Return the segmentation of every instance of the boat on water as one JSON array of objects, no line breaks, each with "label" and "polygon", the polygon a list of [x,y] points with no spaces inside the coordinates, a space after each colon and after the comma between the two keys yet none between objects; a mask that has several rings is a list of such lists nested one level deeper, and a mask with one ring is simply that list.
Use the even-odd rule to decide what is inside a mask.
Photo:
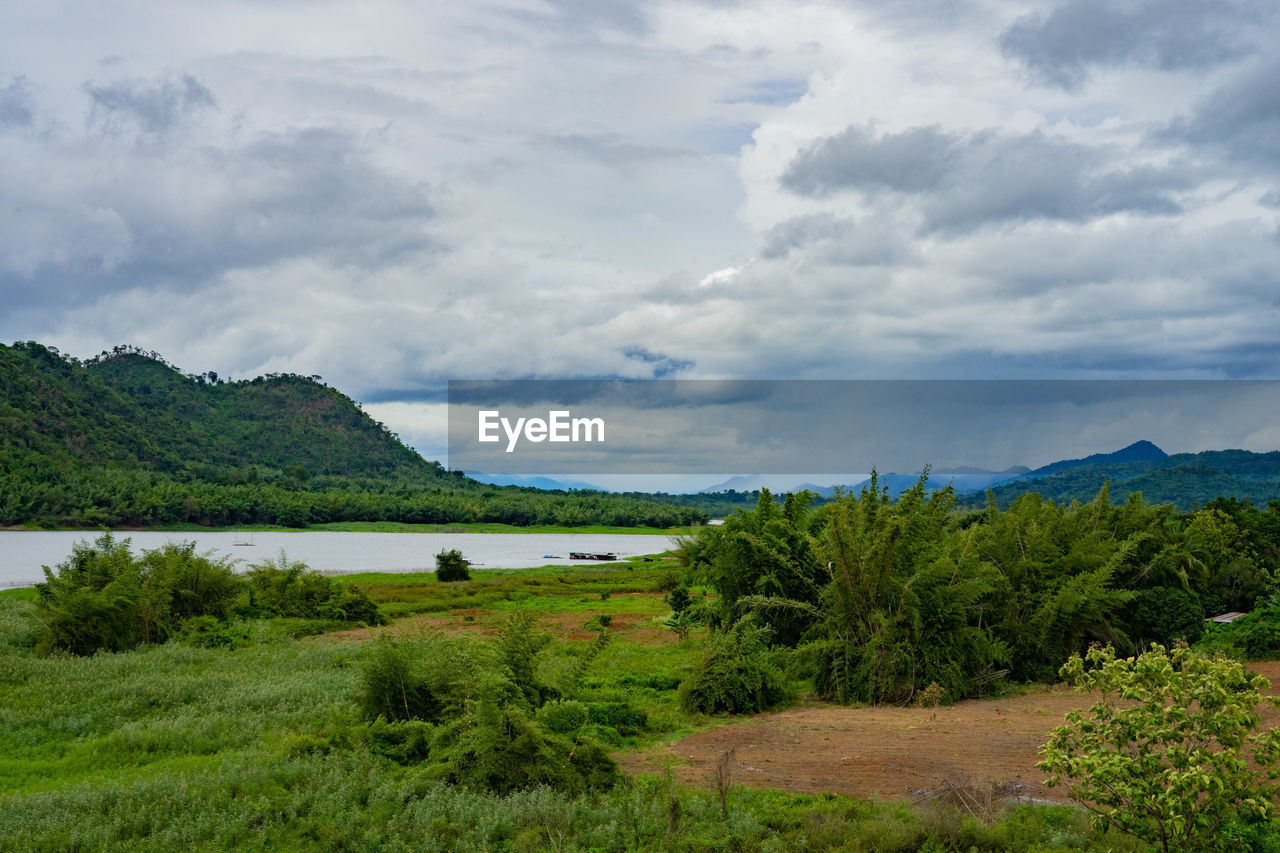
[{"label": "boat on water", "polygon": [[250,533],[247,540],[242,540],[238,535],[233,543],[234,546],[245,547],[253,547],[254,545],[252,532]]},{"label": "boat on water", "polygon": [[619,555],[615,553],[570,552],[569,557],[574,560],[616,561],[620,559]]}]

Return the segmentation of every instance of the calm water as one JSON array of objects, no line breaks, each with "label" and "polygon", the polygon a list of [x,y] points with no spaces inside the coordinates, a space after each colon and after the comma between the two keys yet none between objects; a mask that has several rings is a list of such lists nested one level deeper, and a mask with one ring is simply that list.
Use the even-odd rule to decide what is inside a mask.
[{"label": "calm water", "polygon": [[[589,534],[506,534],[368,533],[319,531],[299,532],[146,532],[117,532],[118,537],[131,539],[134,551],[159,547],[168,542],[196,541],[198,551],[211,551],[249,563],[276,556],[282,547],[290,559],[301,560],[313,569],[329,572],[386,571],[404,572],[434,571],[434,555],[442,549],[458,548],[470,562],[492,568],[527,568],[550,564],[581,564],[568,558],[569,551],[615,553],[621,556],[662,552],[672,548],[671,538],[665,535]],[[41,565],[53,566],[67,557],[76,541],[96,539],[97,533],[82,531],[0,531],[0,586],[26,585],[44,580]],[[252,537],[253,546],[236,546]]]}]

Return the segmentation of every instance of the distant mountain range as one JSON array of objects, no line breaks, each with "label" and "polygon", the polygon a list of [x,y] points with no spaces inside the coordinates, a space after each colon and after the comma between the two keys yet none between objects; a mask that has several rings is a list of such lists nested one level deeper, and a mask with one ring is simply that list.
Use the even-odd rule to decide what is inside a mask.
[{"label": "distant mountain range", "polygon": [[574,480],[558,480],[543,476],[491,475],[473,471],[465,471],[464,475],[478,482],[490,485],[511,486],[549,490],[571,491],[576,490],[609,491],[593,484]]},{"label": "distant mountain range", "polygon": [[[1019,465],[996,472],[969,467],[932,469],[926,486],[931,490],[954,486],[959,507],[975,508],[985,505],[988,488],[1002,507],[1022,495],[1033,491],[1060,503],[1092,501],[1104,484],[1110,481],[1112,501],[1121,502],[1134,492],[1141,492],[1148,503],[1173,504],[1184,511],[1223,495],[1261,505],[1280,498],[1280,452],[1258,453],[1241,450],[1206,451],[1198,453],[1169,454],[1148,440],[1140,440],[1114,452],[1092,454],[1084,458],[1060,460],[1034,469]],[[750,492],[776,478],[753,475],[735,477],[701,491],[705,494],[729,491]],[[888,473],[878,475],[878,483],[894,496],[915,485],[921,473]],[[835,487],[801,483],[787,490],[808,489],[826,498],[832,497]],[[864,478],[844,488],[856,491],[869,482]]]}]

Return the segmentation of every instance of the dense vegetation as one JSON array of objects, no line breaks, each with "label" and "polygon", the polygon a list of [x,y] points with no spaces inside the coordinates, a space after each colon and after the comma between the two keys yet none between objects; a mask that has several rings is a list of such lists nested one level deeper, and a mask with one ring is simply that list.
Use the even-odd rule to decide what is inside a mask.
[{"label": "dense vegetation", "polygon": [[[0,593],[0,835],[7,850],[426,850],[845,851],[1143,849],[1113,833],[1099,833],[1075,808],[1028,806],[977,815],[943,803],[919,806],[749,790],[728,779],[725,796],[676,783],[670,776],[620,776],[602,750],[644,745],[703,724],[702,716],[684,710],[677,688],[702,658],[699,636],[642,646],[623,631],[603,631],[601,615],[642,617],[657,626],[668,609],[661,593],[672,591],[670,569],[639,561],[628,566],[520,571],[477,570],[474,581],[440,583],[430,576],[368,575],[338,581],[359,584],[388,616],[454,611],[476,619],[477,631],[368,642],[297,639],[274,619],[235,615],[243,637],[232,645],[205,645],[183,636],[125,651],[82,656],[36,653],[41,631],[34,590]],[[548,637],[533,626],[528,613],[598,626],[584,639]]]},{"label": "dense vegetation", "polygon": [[45,567],[46,581],[34,587],[38,595],[36,614],[42,627],[36,646],[39,651],[89,655],[99,651],[123,651],[145,643],[159,643],[178,636],[204,645],[233,642],[226,623],[231,617],[281,617],[297,621],[314,633],[336,624],[353,623],[375,625],[385,622],[374,603],[361,591],[307,569],[303,563],[288,560],[285,555],[250,566],[246,576],[237,575],[230,560],[194,553],[194,543],[171,544],[134,556],[128,539],[120,540],[106,532],[93,543],[79,542],[69,557],[52,569]]},{"label": "dense vegetation", "polygon": [[[1215,500],[1190,515],[1168,506],[1149,506],[1137,495],[1114,507],[1105,486],[1089,504],[1062,506],[1030,493],[1001,511],[992,499],[985,510],[965,515],[953,513],[950,491],[927,493],[924,478],[895,502],[876,483],[813,510],[806,496],[790,495],[782,506],[765,491],[756,509],[734,515],[723,526],[703,528],[683,545],[684,560],[718,593],[712,617],[726,631],[746,618],[771,629],[776,643],[792,649],[821,694],[840,701],[903,702],[935,683],[950,700],[988,693],[998,680],[1051,681],[1068,657],[1099,641],[1128,653],[1150,643],[1200,639],[1206,615],[1250,609],[1273,590],[1280,557],[1280,502],[1263,511],[1237,500]],[[1242,642],[1251,648],[1264,642],[1252,635]]]},{"label": "dense vegetation", "polygon": [[155,355],[123,347],[83,363],[33,342],[0,347],[0,525],[93,527],[190,524],[220,526],[263,524],[300,527],[318,523],[381,521],[427,524],[466,523],[670,528],[708,519],[707,513],[672,496],[651,497],[593,492],[551,493],[526,488],[485,486],[421,458],[341,393],[311,377],[275,375],[227,383],[215,374],[184,375]]},{"label": "dense vegetation", "polygon": [[[1106,484],[1110,483],[1114,501],[1123,502],[1132,493],[1139,492],[1152,504],[1171,504],[1182,511],[1190,511],[1222,496],[1231,497],[1262,507],[1272,500],[1280,499],[1280,452],[1258,453],[1241,450],[1224,450],[1195,453],[1182,453],[1135,461],[1100,461],[1078,460],[1076,464],[1056,463],[1013,481],[995,485],[991,491],[1000,506],[1009,506],[1018,496],[1034,492],[1058,503],[1087,502]],[[966,495],[957,502],[966,509],[984,506],[983,495]]]}]

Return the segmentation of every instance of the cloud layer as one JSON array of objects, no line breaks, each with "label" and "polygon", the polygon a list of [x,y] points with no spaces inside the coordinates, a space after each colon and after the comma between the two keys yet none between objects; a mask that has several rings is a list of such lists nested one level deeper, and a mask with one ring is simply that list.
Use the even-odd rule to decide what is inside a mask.
[{"label": "cloud layer", "polygon": [[107,1],[72,29],[40,3],[12,2],[0,52],[0,339],[40,339],[82,356],[125,341],[160,351],[184,368],[240,376],[271,370],[316,374],[388,412],[389,423],[427,453],[440,452],[439,395],[447,379],[526,376],[835,377],[1279,376],[1280,66],[1272,57],[1280,16],[1260,0],[882,2],[617,2],[511,0],[432,7],[403,3],[169,7],[162,15]]}]

